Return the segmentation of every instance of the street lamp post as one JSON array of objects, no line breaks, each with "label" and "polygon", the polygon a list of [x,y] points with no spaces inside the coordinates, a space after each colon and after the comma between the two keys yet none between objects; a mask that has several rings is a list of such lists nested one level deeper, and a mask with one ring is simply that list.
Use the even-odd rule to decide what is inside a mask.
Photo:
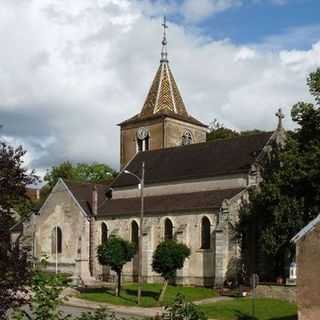
[{"label": "street lamp post", "polygon": [[143,247],[142,248],[143,242],[143,229],[144,207],[144,191],[145,169],[145,164],[146,163],[142,162],[142,167],[141,178],[136,175],[128,170],[124,170],[124,173],[127,174],[134,176],[139,182],[140,186],[140,195],[141,201],[140,220],[139,237],[138,246],[138,298],[138,305],[141,305],[141,300],[143,281],[142,271]]}]

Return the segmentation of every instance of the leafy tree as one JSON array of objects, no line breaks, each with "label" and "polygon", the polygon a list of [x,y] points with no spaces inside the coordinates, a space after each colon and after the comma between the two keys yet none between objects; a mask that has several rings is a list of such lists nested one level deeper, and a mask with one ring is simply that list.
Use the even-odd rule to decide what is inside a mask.
[{"label": "leafy tree", "polygon": [[47,181],[50,188],[54,187],[58,180],[60,178],[82,182],[97,182],[95,183],[104,182],[110,180],[117,174],[112,168],[105,164],[99,163],[85,164],[87,163],[79,163],[75,165],[68,161],[66,161],[57,166],[55,166],[45,175],[44,180]]},{"label": "leafy tree", "polygon": [[240,135],[240,133],[234,130],[230,129],[224,127],[224,125],[218,122],[216,118],[210,125],[209,128],[209,132],[207,135],[207,141],[211,141],[219,139],[226,139],[236,137]]},{"label": "leafy tree", "polygon": [[48,171],[44,178],[44,181],[48,182],[48,187],[49,185],[50,190],[54,187],[58,180],[60,178],[68,180],[73,180],[74,176],[74,172],[72,163],[68,161],[66,161],[57,166],[51,167],[53,168],[49,171]]},{"label": "leafy tree", "polygon": [[18,306],[25,302],[25,287],[29,282],[31,274],[30,268],[31,268],[28,258],[28,253],[25,248],[19,248],[17,244],[11,244],[10,229],[13,225],[15,221],[15,213],[13,209],[18,203],[22,203],[26,198],[26,185],[36,183],[38,180],[33,172],[28,173],[26,168],[23,167],[23,158],[26,152],[20,147],[14,148],[4,142],[0,142],[0,302],[0,319],[4,319],[9,308]]},{"label": "leafy tree", "polygon": [[247,130],[239,132],[235,130],[234,130],[224,127],[224,125],[220,123],[215,119],[210,125],[209,128],[209,132],[207,135],[207,141],[211,141],[221,139],[228,139],[237,137],[242,136],[254,135],[255,134],[263,133],[265,131],[256,129],[251,130]]},{"label": "leafy tree", "polygon": [[290,241],[295,234],[320,212],[320,116],[319,101],[320,87],[319,83],[320,69],[309,76],[308,81],[310,92],[316,97],[317,105],[309,103],[300,102],[293,106],[291,114],[293,121],[298,124],[298,128],[288,136],[286,145],[284,149],[279,149],[275,147],[270,160],[265,166],[263,173],[263,181],[259,188],[249,191],[249,202],[243,204],[237,229],[237,233],[241,243],[242,253],[248,274],[256,271],[264,280],[273,280],[278,276],[285,277],[287,268],[294,255],[294,248]]},{"label": "leafy tree", "polygon": [[161,319],[167,319],[182,320],[186,319],[191,320],[205,320],[209,319],[207,317],[197,306],[190,302],[188,302],[184,296],[178,293],[172,305],[166,306],[164,311],[162,315],[161,314]]},{"label": "leafy tree", "polygon": [[[62,305],[63,301],[61,294],[64,288],[65,278],[61,275],[56,275],[49,277],[41,272],[36,272],[32,280],[32,284],[31,288],[32,292],[31,303],[31,310],[33,315],[32,319],[39,320],[62,320],[70,318],[64,314],[64,313],[58,309]],[[29,319],[29,314],[25,311],[21,311],[22,315]]]},{"label": "leafy tree", "polygon": [[158,273],[165,279],[163,287],[158,301],[162,303],[169,280],[174,280],[176,277],[176,270],[183,268],[184,263],[186,258],[190,257],[190,250],[185,244],[179,243],[174,240],[167,240],[160,243],[157,247],[153,255],[152,267],[154,271]]},{"label": "leafy tree", "polygon": [[101,265],[110,266],[113,271],[117,274],[116,296],[120,296],[121,282],[121,275],[123,267],[127,262],[131,261],[134,256],[136,252],[136,249],[134,244],[123,239],[118,237],[112,237],[98,247],[97,252],[99,262]]}]

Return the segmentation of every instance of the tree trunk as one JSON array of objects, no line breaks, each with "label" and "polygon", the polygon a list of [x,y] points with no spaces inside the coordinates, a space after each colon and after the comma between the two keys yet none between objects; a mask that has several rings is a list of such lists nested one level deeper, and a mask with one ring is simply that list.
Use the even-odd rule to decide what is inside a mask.
[{"label": "tree trunk", "polygon": [[168,284],[168,280],[166,279],[165,279],[161,292],[161,294],[160,294],[158,302],[161,303],[162,303],[162,302],[164,298],[165,294]]},{"label": "tree trunk", "polygon": [[119,271],[117,272],[117,276],[116,291],[116,296],[118,297],[120,296],[121,282],[121,271]]}]

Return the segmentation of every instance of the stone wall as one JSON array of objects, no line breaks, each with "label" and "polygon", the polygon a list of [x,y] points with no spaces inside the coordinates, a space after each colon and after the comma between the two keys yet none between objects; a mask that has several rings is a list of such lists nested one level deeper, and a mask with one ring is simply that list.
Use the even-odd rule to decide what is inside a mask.
[{"label": "stone wall", "polygon": [[297,297],[299,313],[299,320],[316,320],[320,319],[320,252],[320,223],[318,223],[313,230],[310,231],[297,242]]},{"label": "stone wall", "polygon": [[[89,267],[89,222],[61,180],[54,188],[41,210],[39,216],[35,216],[35,219],[30,227],[34,235],[34,254],[39,260],[43,257],[47,257],[49,270],[55,269],[56,259],[58,263],[58,271],[68,273],[79,273],[84,278],[90,278]],[[52,252],[53,230],[57,226],[62,230],[62,252],[57,254]]]},{"label": "stone wall", "polygon": [[283,300],[286,300],[293,303],[296,303],[296,287],[294,286],[288,286],[272,284],[262,284],[257,286],[256,291],[256,296],[260,298],[271,298]]},{"label": "stone wall", "polygon": [[137,138],[136,134],[139,127],[143,127],[148,128],[150,134],[149,141],[149,150],[154,150],[163,148],[164,135],[163,130],[163,120],[161,119],[156,121],[152,120],[153,121],[147,121],[130,126],[121,128],[121,139],[120,146],[121,150],[120,154],[120,158],[121,168],[125,165],[134,157],[137,152]]},{"label": "stone wall", "polygon": [[122,126],[121,131],[121,147],[120,157],[121,167],[127,164],[135,155],[137,151],[137,139],[136,135],[139,127],[144,127],[148,129],[150,134],[149,141],[149,150],[154,150],[171,147],[181,146],[182,142],[182,137],[186,130],[190,131],[193,137],[193,143],[206,142],[206,133],[207,129],[201,126],[195,125],[187,122],[174,119],[168,117],[164,119],[161,117],[150,120],[142,120],[137,123]]},{"label": "stone wall", "polygon": [[[177,277],[179,281],[185,284],[202,285],[213,285],[215,277],[215,230],[217,223],[217,213],[212,211],[205,211],[201,212],[192,212],[183,214],[171,213],[161,216],[144,216],[143,262],[143,274],[147,282],[159,281],[159,275],[153,272],[151,265],[153,252],[159,243],[164,240],[164,225],[165,219],[169,218],[173,225],[173,233],[177,241],[184,243],[191,249],[192,254],[187,260],[183,269],[178,271]],[[106,223],[109,235],[116,235],[131,241],[132,237],[131,225],[134,220],[139,226],[139,216],[135,217],[109,218],[100,219],[96,222],[97,226],[96,228],[97,232],[95,237],[97,240],[96,245],[99,245],[101,240],[101,224]],[[208,217],[211,223],[211,248],[206,250],[200,249],[201,245],[201,221],[204,216]],[[124,266],[123,277],[127,279],[132,279],[133,273],[137,274],[137,267],[134,260]],[[100,274],[103,270],[100,266]]]},{"label": "stone wall", "polygon": [[206,133],[207,129],[202,127],[185,122],[170,118],[166,118],[164,122],[164,147],[166,148],[180,146],[182,145],[182,138],[186,131],[189,131],[192,135],[192,139],[193,137],[192,143],[199,143],[206,142]]}]

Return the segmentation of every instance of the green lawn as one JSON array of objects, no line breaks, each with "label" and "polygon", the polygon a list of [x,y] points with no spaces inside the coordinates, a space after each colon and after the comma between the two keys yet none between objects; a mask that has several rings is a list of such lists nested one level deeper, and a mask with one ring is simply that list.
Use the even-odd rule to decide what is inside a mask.
[{"label": "green lawn", "polygon": [[[102,288],[104,289],[93,289],[85,291],[80,294],[80,298],[93,301],[100,302],[104,302],[114,304],[133,306],[137,305],[137,284],[126,284],[122,286],[120,297],[114,296],[113,290]],[[193,301],[204,299],[212,297],[217,296],[217,294],[213,289],[201,288],[188,287],[176,286],[168,286],[164,300],[164,305],[172,303],[177,293],[183,294],[188,300]],[[156,306],[158,297],[162,286],[159,284],[144,284],[142,294],[143,297],[142,302],[143,307],[149,307]]]},{"label": "green lawn", "polygon": [[[252,313],[252,300],[248,298],[239,298],[232,301],[223,301],[212,304],[204,305],[201,306],[201,310],[205,312],[208,317],[219,320],[239,320],[250,319],[249,317]],[[295,304],[287,303],[289,302],[273,299],[256,299],[256,320],[296,320],[297,308]]]}]

